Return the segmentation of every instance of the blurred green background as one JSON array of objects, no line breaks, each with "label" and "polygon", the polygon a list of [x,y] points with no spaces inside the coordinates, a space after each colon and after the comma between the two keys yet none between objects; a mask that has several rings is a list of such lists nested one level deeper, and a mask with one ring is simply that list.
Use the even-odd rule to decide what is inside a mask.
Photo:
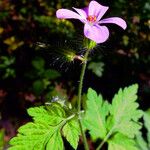
[{"label": "blurred green background", "polygon": [[[50,100],[55,96],[58,95],[75,103],[77,91],[81,62],[77,60],[70,62],[68,56],[73,53],[81,55],[84,53],[84,48],[82,43],[83,39],[83,25],[81,22],[74,20],[58,20],[55,15],[57,9],[62,8],[66,8],[77,7],[81,8],[86,6],[90,2],[87,0],[83,1],[65,0],[19,0],[0,0],[0,120],[0,149],[3,149],[4,145],[6,146],[10,138],[16,134],[16,128],[30,120],[26,112],[26,109],[32,106],[36,106],[41,105]],[[127,30],[124,31],[115,25],[108,25],[110,32],[110,37],[108,41],[96,47],[91,53],[91,57],[88,65],[88,69],[85,76],[84,87],[83,91],[86,92],[89,87],[95,88],[97,91],[102,93],[106,99],[110,99],[119,87],[123,87],[135,83],[139,83],[139,99],[140,107],[145,110],[150,107],[149,101],[150,97],[150,50],[149,46],[150,38],[150,0],[135,0],[131,1],[123,0],[100,0],[99,3],[110,7],[104,17],[116,16],[121,17],[126,21],[128,25]]]}]

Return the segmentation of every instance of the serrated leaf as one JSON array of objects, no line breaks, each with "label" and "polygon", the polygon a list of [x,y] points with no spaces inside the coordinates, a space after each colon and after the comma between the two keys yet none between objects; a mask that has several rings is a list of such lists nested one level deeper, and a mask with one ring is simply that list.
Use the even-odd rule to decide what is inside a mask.
[{"label": "serrated leaf", "polygon": [[96,92],[90,88],[88,91],[87,98],[87,107],[85,115],[84,124],[87,129],[90,130],[90,134],[94,140],[98,138],[103,138],[105,137],[107,132],[106,129],[106,116],[108,115],[109,109],[109,105],[107,101],[104,102],[102,96],[100,95],[98,96]]},{"label": "serrated leaf", "polygon": [[75,117],[77,115],[69,113],[72,115],[68,116],[63,108],[59,103],[54,102],[49,104],[51,105],[38,107],[28,109],[28,114],[33,117],[34,122],[30,122],[25,125],[24,125],[18,129],[18,133],[17,137],[12,138],[10,142],[11,148],[10,146],[9,150],[26,150],[30,149],[35,150],[48,150],[52,149],[59,150],[63,150],[64,148],[61,130],[68,141],[76,150],[79,138],[79,130],[78,123]]},{"label": "serrated leaf", "polygon": [[10,145],[14,146],[12,147],[10,147],[9,150],[25,150],[29,149],[38,150],[43,150],[45,147],[46,146],[48,137],[51,137],[53,134],[55,130],[55,129],[45,124],[29,123],[27,123],[27,124],[19,128],[19,134],[17,136],[10,140]]},{"label": "serrated leaf", "polygon": [[32,119],[36,122],[46,123],[50,125],[51,125],[59,124],[65,117],[65,113],[63,109],[58,105],[60,104],[56,105],[58,104],[54,104],[46,107],[48,109],[44,109],[46,108],[41,106],[42,107],[38,107],[30,108],[28,110],[28,114],[34,118]]},{"label": "serrated leaf", "polygon": [[148,144],[149,150],[150,148],[150,109],[148,109],[144,114],[144,126],[146,127],[147,131],[147,136]]},{"label": "serrated leaf", "polygon": [[70,121],[66,123],[67,124],[63,127],[62,131],[64,136],[74,149],[77,149],[77,147],[79,139],[80,132],[79,123],[78,124],[77,120],[70,120]]},{"label": "serrated leaf", "polygon": [[[118,131],[123,134],[131,138],[134,138],[135,135],[138,134],[138,133],[141,128],[141,124],[136,123],[132,121],[126,121],[128,122],[123,122],[117,125],[117,127],[116,131]],[[115,132],[115,129],[114,130]]]},{"label": "serrated leaf", "polygon": [[136,139],[135,140],[139,149],[142,150],[149,150],[148,147],[147,143],[146,142],[142,136],[143,135],[139,132],[140,133],[136,135]]},{"label": "serrated leaf", "polygon": [[53,115],[54,116],[56,116],[62,118],[62,117],[65,118],[66,116],[65,110],[64,109],[61,105],[61,104],[57,102],[55,102],[51,103],[48,107],[47,105],[46,107],[49,113]]},{"label": "serrated leaf", "polygon": [[62,138],[60,132],[56,132],[51,138],[51,139],[48,143],[46,147],[46,150],[63,150],[64,148],[64,146]]},{"label": "serrated leaf", "polygon": [[138,133],[141,126],[138,121],[141,116],[142,118],[143,112],[140,110],[138,110],[138,106],[139,106],[137,102],[136,103],[137,97],[137,93],[138,85],[136,84],[131,86],[130,86],[123,89],[124,90],[120,89],[118,93],[118,94],[115,95],[113,99],[110,111],[110,113],[112,116],[112,120],[113,124],[114,132],[120,132],[132,138]]},{"label": "serrated leaf", "polygon": [[130,139],[122,134],[116,134],[115,136],[111,138],[108,142],[108,150],[139,150],[136,145],[135,141],[132,139]]},{"label": "serrated leaf", "polygon": [[[50,146],[49,142],[52,143],[56,142],[55,143],[55,145],[50,145],[56,148],[54,149],[56,150],[60,150],[60,148],[63,149],[63,145],[62,138],[60,135],[60,130],[64,124],[63,123],[64,117],[64,113],[66,112],[62,112],[62,109],[59,104],[57,105],[56,103],[49,106],[48,105],[49,110],[44,107],[44,106],[32,108],[28,109],[28,111],[29,115],[33,117],[34,121],[34,122],[27,123],[27,124],[23,126],[18,129],[18,133],[17,137],[15,137],[10,141],[10,145],[12,145],[13,146],[8,149],[13,150],[11,149],[20,150],[25,150],[29,149],[38,150],[44,150],[42,149],[50,150],[45,147],[48,147],[49,149],[48,143]],[[56,135],[58,135],[59,136],[57,138]],[[65,124],[67,122],[65,121],[64,121]]]}]

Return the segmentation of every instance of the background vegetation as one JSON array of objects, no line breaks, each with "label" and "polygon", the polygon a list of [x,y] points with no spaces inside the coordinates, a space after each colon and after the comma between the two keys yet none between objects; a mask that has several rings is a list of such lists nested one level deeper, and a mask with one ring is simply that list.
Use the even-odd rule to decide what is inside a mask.
[{"label": "background vegetation", "polygon": [[[59,0],[55,1],[41,0],[24,0],[20,1],[10,0],[0,0],[0,119],[0,147],[7,147],[7,143],[12,136],[16,135],[16,129],[21,125],[29,121],[30,118],[27,114],[26,109],[32,106],[38,106],[50,100],[57,95],[67,98],[75,104],[76,98],[80,67],[80,61],[74,59],[74,62],[70,62],[68,57],[70,53],[77,53],[81,55],[83,50],[81,45],[83,36],[82,24],[80,22],[72,20],[68,21],[64,20],[58,20],[55,15],[56,10],[60,8],[85,7],[89,1]],[[126,0],[114,0],[116,1],[101,0],[101,4],[109,6],[110,8],[105,17],[116,16],[121,17],[127,21],[128,26],[127,30],[123,31],[114,25],[110,25],[110,30],[111,34],[109,40],[105,43],[98,46],[91,54],[91,59],[88,65],[88,70],[85,77],[85,83],[84,91],[86,92],[88,87],[94,88],[103,95],[105,99],[111,99],[114,94],[120,88],[135,83],[139,83],[139,101],[141,109],[146,110],[150,107],[149,101],[150,97],[150,58],[149,45],[150,37],[149,33],[150,23],[150,2],[145,0],[134,0],[130,2]]]}]

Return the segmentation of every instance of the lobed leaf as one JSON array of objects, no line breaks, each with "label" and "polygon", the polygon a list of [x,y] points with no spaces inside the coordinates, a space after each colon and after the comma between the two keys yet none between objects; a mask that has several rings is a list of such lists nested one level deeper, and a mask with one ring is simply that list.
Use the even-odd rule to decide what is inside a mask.
[{"label": "lobed leaf", "polygon": [[139,106],[137,102],[136,103],[137,97],[137,93],[138,85],[137,84],[127,87],[122,90],[121,88],[118,93],[118,94],[115,95],[112,101],[112,104],[110,108],[110,113],[112,117],[112,122],[115,133],[117,131],[124,134],[129,137],[132,138],[138,133],[140,128],[141,128],[141,125],[138,121],[141,116],[142,118],[143,112],[140,110],[138,110],[138,106]]},{"label": "lobed leaf", "polygon": [[72,120],[67,123],[66,124],[63,128],[62,131],[64,136],[74,149],[77,149],[79,138],[80,133],[79,122],[78,124],[77,120]]},{"label": "lobed leaf", "polygon": [[63,150],[64,148],[63,139],[62,141],[61,133],[59,132],[55,132],[51,138],[51,141],[50,139],[46,147],[46,150]]},{"label": "lobed leaf", "polygon": [[33,117],[33,119],[35,122],[48,123],[49,125],[53,125],[58,124],[65,118],[65,112],[61,107],[59,104],[54,103],[53,105],[50,105],[46,107],[46,108],[42,106],[40,107],[29,108],[28,111],[27,109],[29,115]]},{"label": "lobed leaf", "polygon": [[136,145],[135,141],[132,139],[130,139],[122,134],[119,133],[117,134],[111,138],[108,142],[108,150],[139,150]]},{"label": "lobed leaf", "polygon": [[144,114],[144,126],[146,127],[147,131],[147,135],[148,147],[150,150],[150,109],[148,109]]},{"label": "lobed leaf", "polygon": [[93,140],[99,138],[103,138],[105,137],[107,132],[106,129],[106,116],[108,115],[109,109],[109,103],[107,101],[103,102],[103,99],[101,95],[98,96],[96,92],[90,88],[88,91],[87,98],[87,107],[85,115],[84,124],[87,129],[90,130],[90,135],[92,136]]},{"label": "lobed leaf", "polygon": [[10,143],[11,147],[9,147],[9,150],[30,150],[28,149],[37,150],[48,150],[52,149],[59,150],[63,150],[64,146],[62,136],[62,130],[64,136],[74,149],[76,149],[78,144],[80,132],[79,131],[79,127],[76,117],[75,119],[75,114],[70,115],[72,116],[67,117],[67,115],[65,111],[61,106],[60,104],[56,103],[51,103],[50,105],[45,107],[43,106],[39,107],[31,108],[28,109],[28,114],[33,117],[34,122],[30,122],[25,125],[24,125],[18,129],[18,135],[10,140]]},{"label": "lobed leaf", "polygon": [[143,135],[139,132],[140,133],[136,135],[136,139],[135,140],[137,144],[137,146],[138,146],[140,150],[150,150],[148,148],[148,144],[147,143],[142,136]]},{"label": "lobed leaf", "polygon": [[10,145],[12,145],[13,146],[8,149],[10,150],[14,150],[12,149],[19,150],[25,150],[29,149],[38,150],[43,150],[45,147],[47,143],[47,138],[52,135],[55,130],[51,127],[47,125],[35,123],[27,123],[27,124],[19,128],[18,132],[20,133],[17,136],[10,140]]},{"label": "lobed leaf", "polygon": [[140,130],[142,125],[139,121],[143,114],[143,111],[139,110],[138,107],[139,106],[137,102],[136,103],[137,97],[137,93],[138,85],[136,84],[131,86],[130,86],[123,89],[124,90],[120,89],[119,91],[114,97],[112,101],[112,104],[110,104],[106,101],[103,100],[102,96],[98,96],[96,92],[94,90],[90,89],[88,90],[87,99],[87,108],[85,114],[84,122],[84,126],[89,132],[92,138],[95,140],[98,138],[102,139],[102,143],[107,142],[108,142],[109,146],[109,150],[136,150],[138,149],[136,144],[137,144],[134,140],[135,135],[139,133],[139,129]]}]

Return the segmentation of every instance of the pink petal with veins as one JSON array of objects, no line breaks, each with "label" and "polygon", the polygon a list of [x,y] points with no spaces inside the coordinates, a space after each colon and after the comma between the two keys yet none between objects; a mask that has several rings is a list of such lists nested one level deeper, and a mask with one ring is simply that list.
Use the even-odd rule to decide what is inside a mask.
[{"label": "pink petal with veins", "polygon": [[105,26],[101,26],[97,25],[91,26],[89,24],[85,24],[84,29],[84,35],[88,38],[96,42],[97,43],[102,43],[106,41],[108,39],[109,35],[109,31],[107,27]]},{"label": "pink petal with veins", "polygon": [[97,21],[99,21],[106,12],[107,11],[109,7],[103,6],[99,4],[99,3],[95,1],[91,1],[89,5],[88,15],[91,16],[96,16],[97,17]]},{"label": "pink petal with veins", "polygon": [[103,24],[111,23],[115,24],[119,26],[125,30],[127,26],[126,22],[121,18],[117,17],[113,17],[109,18],[103,19],[99,21],[100,24],[105,23]]},{"label": "pink petal with veins", "polygon": [[82,17],[78,14],[70,10],[66,9],[61,9],[57,10],[56,14],[57,18],[64,19],[82,19]]}]

